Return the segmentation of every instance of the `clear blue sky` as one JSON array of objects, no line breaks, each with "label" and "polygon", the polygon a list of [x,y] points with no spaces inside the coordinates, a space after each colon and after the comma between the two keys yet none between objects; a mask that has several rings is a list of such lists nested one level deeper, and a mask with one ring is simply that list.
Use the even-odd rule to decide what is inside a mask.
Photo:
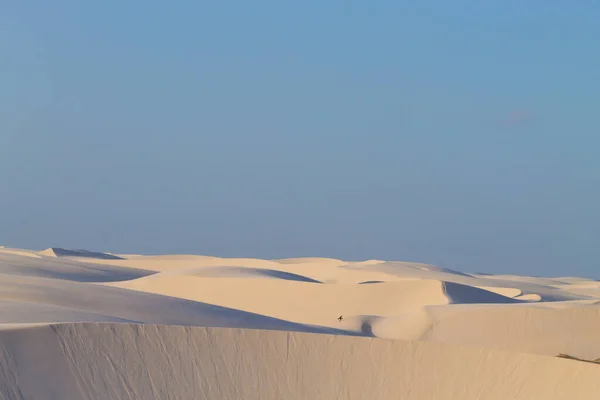
[{"label": "clear blue sky", "polygon": [[600,277],[600,4],[596,1],[355,1],[44,1],[4,1],[0,7],[0,245],[29,248],[64,247],[116,252],[185,253],[249,257],[326,256],[355,260],[375,258],[426,262],[465,271]]}]

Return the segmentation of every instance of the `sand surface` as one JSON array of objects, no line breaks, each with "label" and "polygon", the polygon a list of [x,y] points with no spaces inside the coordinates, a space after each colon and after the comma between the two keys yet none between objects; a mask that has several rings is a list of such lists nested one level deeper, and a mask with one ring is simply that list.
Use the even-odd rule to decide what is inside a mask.
[{"label": "sand surface", "polygon": [[600,365],[555,357],[561,353],[588,360],[600,359],[600,282],[578,277],[540,278],[523,276],[470,274],[424,264],[374,260],[356,262],[319,258],[266,260],[187,255],[148,256],[53,248],[40,251],[0,247],[0,399],[493,399],[600,399]]}]

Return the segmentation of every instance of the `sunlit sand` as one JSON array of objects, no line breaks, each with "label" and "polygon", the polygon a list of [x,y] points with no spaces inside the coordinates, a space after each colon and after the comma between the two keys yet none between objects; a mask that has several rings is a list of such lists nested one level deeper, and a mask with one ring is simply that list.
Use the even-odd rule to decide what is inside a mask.
[{"label": "sunlit sand", "polygon": [[0,399],[503,399],[600,399],[600,365],[556,356],[563,354],[583,360],[600,359],[600,282],[579,277],[547,278],[470,274],[423,264],[376,260],[348,261],[319,258],[303,258],[276,260],[240,259],[187,255],[141,256],[55,248],[38,251],[0,247]]}]

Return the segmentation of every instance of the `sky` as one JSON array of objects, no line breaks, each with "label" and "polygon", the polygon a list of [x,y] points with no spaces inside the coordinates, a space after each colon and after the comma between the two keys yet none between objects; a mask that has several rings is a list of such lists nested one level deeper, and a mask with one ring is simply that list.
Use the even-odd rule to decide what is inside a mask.
[{"label": "sky", "polygon": [[267,258],[320,256],[354,260],[379,259],[424,262],[468,272],[600,277],[600,3],[593,1],[367,1],[188,1],[31,1],[0,2],[0,245],[34,249],[53,247],[150,254],[178,253]]}]

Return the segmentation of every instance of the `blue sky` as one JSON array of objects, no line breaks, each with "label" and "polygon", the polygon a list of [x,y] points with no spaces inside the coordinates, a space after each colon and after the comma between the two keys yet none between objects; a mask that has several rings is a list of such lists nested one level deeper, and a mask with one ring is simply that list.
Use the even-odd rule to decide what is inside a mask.
[{"label": "blue sky", "polygon": [[503,1],[499,2],[336,1],[126,2],[37,1],[0,4],[0,244],[28,248],[65,247],[118,252],[183,253],[271,258],[294,256],[325,256],[356,260],[376,258],[426,262],[464,271],[600,277],[600,50],[600,5],[596,2]]}]

